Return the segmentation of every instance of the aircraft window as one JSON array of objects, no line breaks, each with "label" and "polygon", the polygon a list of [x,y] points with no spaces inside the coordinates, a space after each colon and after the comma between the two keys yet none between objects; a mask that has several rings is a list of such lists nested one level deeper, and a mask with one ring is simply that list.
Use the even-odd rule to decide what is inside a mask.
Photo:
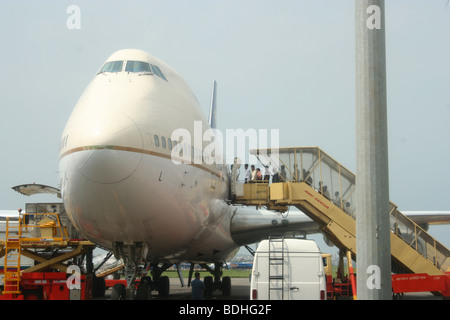
[{"label": "aircraft window", "polygon": [[127,61],[126,67],[125,70],[127,72],[151,72],[150,66],[148,63],[139,61]]},{"label": "aircraft window", "polygon": [[168,139],[168,146],[169,150],[172,150],[172,141],[169,137]]},{"label": "aircraft window", "polygon": [[154,65],[151,65],[151,66],[153,73],[159,76],[160,76],[157,71]]},{"label": "aircraft window", "polygon": [[161,78],[165,80],[166,82],[167,80],[166,78],[158,66],[155,66],[156,69]]},{"label": "aircraft window", "polygon": [[106,63],[105,63],[98,73],[109,72],[121,72],[122,70],[123,61],[111,61]]},{"label": "aircraft window", "polygon": [[152,65],[151,66],[151,67],[153,71],[154,75],[155,74],[166,81],[168,80],[166,78],[158,66]]},{"label": "aircraft window", "polygon": [[154,138],[156,147],[159,147],[159,139],[158,135],[154,135]]},{"label": "aircraft window", "polygon": [[162,146],[165,150],[166,147],[166,141],[164,136],[161,137]]}]

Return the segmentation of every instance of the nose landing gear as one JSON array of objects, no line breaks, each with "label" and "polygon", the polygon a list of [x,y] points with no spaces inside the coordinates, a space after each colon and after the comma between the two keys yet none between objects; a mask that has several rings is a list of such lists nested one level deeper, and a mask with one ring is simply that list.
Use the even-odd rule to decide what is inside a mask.
[{"label": "nose landing gear", "polygon": [[[205,264],[200,264],[200,266],[212,274],[214,276],[208,276],[204,277],[205,291],[205,298],[212,298],[214,290],[221,291],[223,296],[227,297],[231,295],[231,278],[227,276],[222,277],[223,272],[222,271],[222,263],[214,263],[214,269]],[[189,274],[188,287],[190,285],[195,264],[193,262],[190,269]]]},{"label": "nose landing gear", "polygon": [[[135,243],[131,245],[125,245],[122,243],[115,243],[114,253],[117,259],[120,258],[124,259],[126,285],[121,283],[114,285],[112,289],[111,300],[129,300],[133,299],[140,300],[150,300],[152,290],[157,290],[160,296],[168,296],[170,291],[170,282],[167,276],[161,274],[173,265],[170,263],[153,263],[145,262],[145,248],[143,248],[142,243]],[[223,296],[227,297],[231,295],[231,278],[227,276],[222,277],[222,263],[214,263],[214,269],[204,263],[199,265],[213,275],[204,277],[205,291],[205,298],[212,298],[214,291],[221,291]],[[195,265],[195,263],[191,263],[189,274],[188,288],[190,285]],[[184,286],[181,273],[178,269],[182,286]],[[136,277],[140,277],[139,283],[136,282]],[[150,269],[151,277],[146,274]]]},{"label": "nose landing gear", "polygon": [[[168,263],[165,263],[160,266],[158,263],[151,263],[145,262],[147,249],[140,243],[136,243],[129,245],[125,245],[122,243],[115,243],[114,252],[117,259],[121,257],[124,261],[125,266],[124,268],[126,284],[120,283],[113,286],[111,296],[111,300],[149,300],[151,297],[151,290],[157,290],[160,296],[168,296],[170,291],[169,277],[160,275],[172,265]],[[150,268],[152,277],[146,275]],[[137,284],[136,277],[141,277]]]}]

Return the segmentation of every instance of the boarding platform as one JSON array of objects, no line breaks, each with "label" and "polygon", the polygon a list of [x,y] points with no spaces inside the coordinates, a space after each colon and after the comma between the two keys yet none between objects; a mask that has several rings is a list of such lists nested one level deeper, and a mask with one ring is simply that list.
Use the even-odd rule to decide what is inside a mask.
[{"label": "boarding platform", "polygon": [[[231,188],[235,204],[262,207],[276,211],[283,212],[293,205],[307,215],[318,224],[323,234],[336,246],[341,250],[351,252],[352,256],[356,258],[355,183],[355,175],[319,148],[315,147],[300,147],[298,148],[281,148],[275,152],[270,149],[260,149],[251,151],[263,165],[272,166],[276,172],[272,177],[271,183],[266,182],[244,183],[234,182]],[[394,273],[424,273],[430,275],[443,275],[450,272],[450,251],[418,225],[401,213],[395,204],[390,203],[390,216],[392,265]]]},{"label": "boarding platform", "polygon": [[[20,214],[17,218],[6,218],[5,239],[0,239],[0,258],[4,258],[3,279],[4,284],[0,294],[0,300],[36,298],[37,299],[61,299],[70,295],[70,290],[61,284],[66,282],[68,269],[71,259],[82,256],[95,248],[95,244],[83,239],[72,238],[73,234],[68,233],[56,208],[53,212],[47,212],[41,213],[33,212],[33,208],[29,207],[29,212]],[[33,265],[24,269],[21,263],[21,255],[36,261]],[[59,295],[51,295],[54,285],[58,288]],[[83,282],[81,297],[87,297]],[[39,209],[39,204],[36,204],[34,209]],[[84,274],[80,279],[85,280]],[[57,204],[51,206],[57,208]]]}]

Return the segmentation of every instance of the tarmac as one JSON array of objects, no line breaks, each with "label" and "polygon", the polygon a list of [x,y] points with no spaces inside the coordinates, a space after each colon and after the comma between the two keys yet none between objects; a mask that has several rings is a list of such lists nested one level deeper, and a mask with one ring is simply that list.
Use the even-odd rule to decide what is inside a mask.
[{"label": "tarmac", "polygon": [[[248,278],[233,278],[231,282],[232,284],[231,295],[225,298],[220,291],[214,291],[213,296],[211,300],[222,301],[231,300],[229,301],[237,300],[250,300],[250,282]],[[151,300],[191,300],[191,287],[187,287],[187,280],[185,280],[185,287],[181,286],[180,280],[176,278],[170,278],[170,293],[168,297],[160,297],[157,292],[153,291]],[[436,296],[429,292],[421,292],[417,293],[407,293],[402,296],[401,300],[443,300],[442,296]],[[111,296],[111,289],[107,289],[105,295],[101,300],[110,300]],[[352,300],[347,298],[348,299],[340,298],[343,300]]]}]

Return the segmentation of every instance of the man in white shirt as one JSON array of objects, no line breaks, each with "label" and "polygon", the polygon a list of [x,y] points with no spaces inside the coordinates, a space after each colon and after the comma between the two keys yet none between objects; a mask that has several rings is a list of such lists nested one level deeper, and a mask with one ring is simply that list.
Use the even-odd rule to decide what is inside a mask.
[{"label": "man in white shirt", "polygon": [[252,176],[252,173],[248,166],[248,164],[245,164],[244,169],[245,167],[245,183],[247,183],[251,180]]}]

